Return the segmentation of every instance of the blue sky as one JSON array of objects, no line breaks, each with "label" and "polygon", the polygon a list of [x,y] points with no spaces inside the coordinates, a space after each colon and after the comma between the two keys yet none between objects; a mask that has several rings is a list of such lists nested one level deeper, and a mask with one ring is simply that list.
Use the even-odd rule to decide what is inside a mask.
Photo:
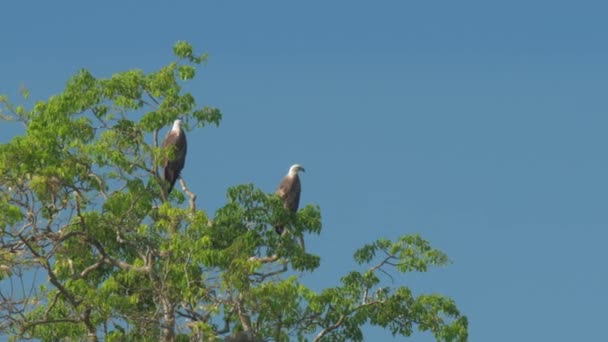
[{"label": "blue sky", "polygon": [[[211,55],[208,63],[188,87],[200,104],[220,107],[225,115],[221,126],[189,133],[190,150],[184,176],[199,196],[199,206],[212,213],[225,202],[225,188],[249,181],[271,193],[293,162],[304,165],[302,203],[320,204],[325,225],[321,236],[308,239],[307,248],[322,256],[323,262],[317,274],[302,279],[317,288],[335,284],[337,277],[353,267],[352,252],[359,246],[377,238],[418,232],[452,257],[452,266],[401,279],[418,291],[442,293],[455,299],[470,321],[471,341],[585,341],[603,339],[608,295],[608,273],[605,243],[608,239],[608,159],[607,154],[608,90],[608,5],[599,1],[464,1],[302,2],[272,1],[245,2],[193,1],[188,2],[76,1],[30,3],[13,1],[3,4],[0,62],[0,92],[15,97],[21,84],[29,88],[33,99],[43,99],[62,90],[68,77],[83,66],[99,77],[137,67],[150,72],[170,61],[173,42],[184,39]],[[5,123],[0,126],[0,141],[5,142],[16,132]],[[387,339],[387,334],[371,328],[366,335],[369,341]],[[430,340],[428,335],[418,334],[412,340]]]}]

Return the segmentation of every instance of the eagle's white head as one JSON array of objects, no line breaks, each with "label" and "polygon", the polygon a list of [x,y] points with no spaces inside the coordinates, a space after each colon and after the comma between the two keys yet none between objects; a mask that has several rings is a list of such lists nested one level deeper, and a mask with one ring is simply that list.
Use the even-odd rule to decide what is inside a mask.
[{"label": "eagle's white head", "polygon": [[292,176],[297,174],[300,171],[305,172],[305,170],[302,166],[298,164],[295,164],[291,166],[289,170],[288,175]]},{"label": "eagle's white head", "polygon": [[176,119],[173,124],[172,131],[179,132],[181,129],[183,122],[181,119]]}]

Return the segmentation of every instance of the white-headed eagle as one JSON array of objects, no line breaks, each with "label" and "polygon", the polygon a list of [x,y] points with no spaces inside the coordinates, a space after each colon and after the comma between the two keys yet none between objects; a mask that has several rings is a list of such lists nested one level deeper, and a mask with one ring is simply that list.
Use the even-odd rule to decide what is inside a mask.
[{"label": "white-headed eagle", "polygon": [[169,148],[171,150],[164,162],[164,178],[169,186],[167,193],[171,192],[177,180],[180,176],[180,172],[184,168],[187,150],[187,143],[186,136],[182,128],[182,120],[178,119],[174,121],[172,128],[168,133],[161,146],[165,149]]},{"label": "white-headed eagle", "polygon": [[[301,185],[298,173],[300,171],[306,172],[304,168],[297,164],[295,164],[290,167],[288,174],[284,177],[275,193],[283,200],[284,207],[293,213],[297,212],[299,205],[301,189]],[[274,227],[276,232],[280,235],[284,232],[284,225]]]}]

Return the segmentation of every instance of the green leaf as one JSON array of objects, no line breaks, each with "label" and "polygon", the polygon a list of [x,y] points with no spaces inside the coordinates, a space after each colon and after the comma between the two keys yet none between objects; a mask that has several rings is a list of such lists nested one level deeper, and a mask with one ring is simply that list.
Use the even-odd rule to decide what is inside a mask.
[{"label": "green leaf", "polygon": [[179,75],[182,80],[189,80],[195,77],[195,68],[191,66],[187,65],[180,65],[178,68]]},{"label": "green leaf", "polygon": [[176,42],[173,48],[173,51],[175,55],[181,58],[188,58],[192,56],[193,54],[193,49],[191,45],[188,42],[184,41],[179,41],[177,42]]}]

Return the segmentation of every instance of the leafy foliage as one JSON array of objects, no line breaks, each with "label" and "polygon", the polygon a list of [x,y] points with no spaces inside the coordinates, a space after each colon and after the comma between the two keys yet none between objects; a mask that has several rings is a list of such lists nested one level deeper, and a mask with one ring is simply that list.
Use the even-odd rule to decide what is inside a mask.
[{"label": "leafy foliage", "polygon": [[[365,323],[384,327],[396,335],[410,336],[415,328],[431,331],[438,340],[461,341],[467,340],[467,321],[451,299],[438,295],[415,295],[406,287],[390,288],[382,285],[382,272],[425,272],[429,266],[446,264],[447,257],[418,236],[405,236],[395,241],[379,240],[356,251],[355,262],[369,268],[364,272],[352,271],[341,277],[341,285],[316,292],[302,284],[294,272],[314,272],[322,260],[304,249],[303,236],[321,233],[321,208],[310,204],[294,215],[284,209],[280,199],[248,184],[228,188],[227,202],[211,219],[205,211],[196,208],[196,196],[182,180],[182,190],[166,195],[158,168],[168,152],[159,147],[159,131],[181,116],[189,129],[219,124],[222,116],[218,108],[198,107],[192,94],[182,92],[182,83],[196,77],[196,67],[206,60],[206,55],[196,55],[188,42],[177,42],[173,50],[177,59],[149,75],[137,69],[118,73],[107,79],[98,79],[83,69],[69,80],[64,91],[27,109],[11,104],[6,96],[0,97],[0,120],[24,125],[25,133],[0,146],[0,284],[0,332],[14,340],[32,338],[44,341],[89,339],[93,341],[154,340],[268,340],[283,341],[295,338],[301,340],[362,341]],[[272,226],[286,222],[289,229],[285,236],[277,235]]]}]

